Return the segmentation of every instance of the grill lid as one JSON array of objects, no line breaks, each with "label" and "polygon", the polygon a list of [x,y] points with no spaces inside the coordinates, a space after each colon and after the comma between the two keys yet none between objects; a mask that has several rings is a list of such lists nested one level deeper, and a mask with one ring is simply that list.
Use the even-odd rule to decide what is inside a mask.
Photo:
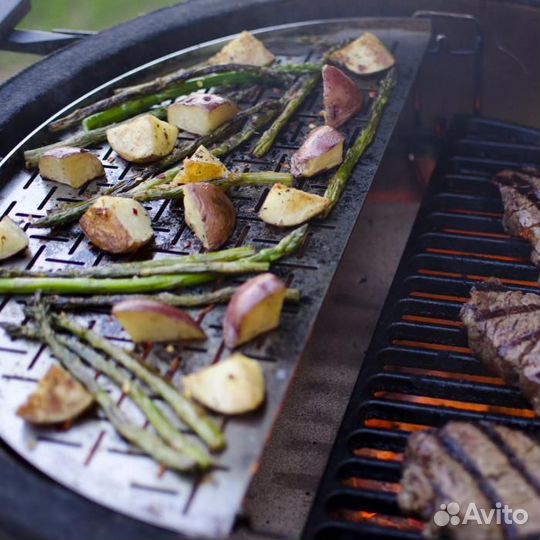
[{"label": "grill lid", "polygon": [[[244,352],[262,362],[267,382],[267,402],[261,414],[226,421],[224,428],[229,447],[219,458],[220,468],[202,477],[181,476],[168,472],[161,474],[157,465],[124,443],[100,414],[90,417],[67,432],[29,429],[13,412],[52,362],[45,349],[29,342],[11,342],[3,336],[0,341],[3,358],[0,382],[0,430],[3,440],[30,463],[65,486],[112,509],[156,525],[195,535],[214,537],[226,535],[231,528],[260,453],[303,347],[408,93],[429,38],[429,24],[425,21],[402,19],[322,21],[256,31],[282,62],[303,62],[318,58],[329,44],[356,37],[363,30],[375,31],[398,58],[399,79],[374,141],[354,175],[332,219],[313,225],[307,242],[299,256],[276,265],[275,270],[290,285],[301,288],[305,301],[298,307],[285,309],[281,329],[244,348]],[[61,202],[74,200],[72,190],[40,179],[36,173],[17,169],[19,147],[3,165],[7,180],[2,192],[3,212],[24,223],[30,237],[30,255],[19,264],[27,268],[57,269],[69,265],[81,267],[108,263],[112,259],[92,249],[77,227],[54,230],[47,234],[31,227],[31,220]],[[225,162],[229,167],[246,170],[279,170],[303,140],[310,124],[317,121],[322,101],[320,90],[304,105],[266,159],[257,161],[238,151]],[[196,247],[178,209],[167,202],[159,201],[146,206],[155,225],[156,241],[147,254],[185,254]],[[267,191],[244,189],[231,194],[238,213],[238,227],[230,245],[252,244],[259,248],[276,243],[283,234],[269,229],[255,215]],[[185,347],[176,353],[181,359],[180,370],[169,375],[176,384],[183,373],[193,371],[222,357],[224,349],[221,339],[222,308],[216,308],[204,317],[210,338],[202,347]],[[228,38],[162,58],[123,77],[120,84],[176,67],[192,65],[214,53]],[[108,182],[112,183],[137,171],[115,156],[107,145],[96,148],[107,169]],[[80,317],[87,324],[94,324],[100,333],[121,342],[116,325],[104,314],[94,313]],[[0,320],[21,321],[21,305],[7,298],[1,303]],[[165,374],[172,360],[161,347],[155,347],[147,360]],[[366,121],[368,107],[344,130],[348,140],[353,140]],[[319,177],[302,181],[300,188],[319,194],[326,187]],[[48,142],[43,127],[21,145],[27,147]],[[107,92],[107,86],[79,100],[78,106]],[[259,91],[241,104],[247,106],[262,98]],[[92,188],[81,189],[78,197],[92,195]],[[121,404],[132,412],[127,399]]]}]

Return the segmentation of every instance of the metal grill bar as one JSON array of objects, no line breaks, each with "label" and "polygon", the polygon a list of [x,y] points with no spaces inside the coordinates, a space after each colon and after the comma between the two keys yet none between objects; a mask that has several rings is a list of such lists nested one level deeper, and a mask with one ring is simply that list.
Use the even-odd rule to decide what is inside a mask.
[{"label": "metal grill bar", "polygon": [[540,137],[537,131],[480,119],[458,118],[454,123],[446,148],[446,155],[441,158],[421,207],[347,409],[309,517],[303,537],[311,539],[420,539],[423,525],[401,515],[396,501],[402,456],[409,433],[443,425],[450,420],[475,421],[485,419],[528,430],[539,430],[540,421],[516,388],[506,386],[502,380],[488,372],[468,349],[466,333],[459,319],[460,306],[468,299],[471,286],[490,277],[500,278],[509,288],[531,292],[538,289],[538,269],[529,262],[529,244],[506,235],[501,222],[503,207],[497,190],[491,182],[491,175],[506,167],[519,168],[537,163],[540,158]]},{"label": "metal grill bar", "polygon": [[[313,224],[312,233],[300,254],[275,266],[275,271],[292,286],[300,287],[306,300],[300,307],[284,311],[281,329],[247,345],[242,351],[262,362],[267,384],[267,400],[263,413],[222,422],[229,447],[219,458],[220,468],[199,478],[179,476],[168,471],[161,475],[158,465],[127,446],[100,415],[90,416],[65,433],[28,429],[14,414],[14,410],[52,362],[47,352],[35,344],[0,340],[4,352],[0,372],[0,429],[3,440],[33,465],[66,486],[110,508],[147,522],[191,534],[208,537],[225,536],[230,530],[289,381],[353,227],[418,68],[430,35],[427,21],[358,19],[309,23],[262,30],[257,32],[282,62],[302,62],[320,57],[330,44],[358,36],[363,30],[375,31],[397,56],[400,77],[376,138],[353,177],[343,199],[330,220]],[[24,223],[30,237],[30,253],[18,261],[19,267],[48,269],[106,264],[114,259],[95,250],[75,227],[45,233],[31,227],[31,221],[60,202],[76,200],[92,195],[98,185],[75,193],[64,187],[41,180],[38,175],[20,169],[19,147],[1,167],[7,180],[2,192],[2,209]],[[170,354],[156,346],[145,360],[177,384],[183,375],[220,360],[227,355],[221,337],[222,306],[202,315],[210,338],[200,347],[185,347]],[[246,147],[226,160],[229,168],[247,170],[281,170],[317,119],[323,101],[320,91],[307,102],[265,160],[252,160]],[[200,247],[184,223],[180,207],[164,201],[145,205],[156,226],[155,242],[141,254],[146,257],[191,253]],[[276,243],[283,234],[260,223],[255,214],[266,193],[250,188],[231,194],[238,214],[238,227],[229,245],[252,244],[259,248]],[[161,59],[115,82],[122,85],[163,70],[197,63],[217,50],[224,40]],[[119,159],[106,144],[95,149],[107,166],[107,186],[137,171]],[[117,323],[96,312],[80,316],[80,320],[121,343],[126,341]],[[1,305],[0,320],[21,321],[21,306],[14,299]],[[349,141],[365,123],[369,107],[343,130]],[[303,181],[301,188],[318,194],[325,188],[326,177]],[[27,147],[48,142],[46,130],[41,128],[22,144]],[[82,99],[77,106],[100,97],[109,90],[105,87]],[[129,412],[136,413],[126,398],[121,405]]]}]

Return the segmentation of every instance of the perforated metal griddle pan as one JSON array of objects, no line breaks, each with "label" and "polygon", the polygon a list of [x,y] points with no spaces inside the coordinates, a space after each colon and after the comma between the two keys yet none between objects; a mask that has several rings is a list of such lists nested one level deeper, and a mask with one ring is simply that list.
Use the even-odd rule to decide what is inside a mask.
[{"label": "perforated metal griddle pan", "polygon": [[[262,410],[254,414],[222,421],[229,448],[219,457],[220,468],[201,477],[183,476],[168,471],[161,475],[159,466],[120,439],[99,411],[66,431],[28,428],[13,412],[54,361],[41,346],[0,336],[0,433],[4,442],[28,462],[29,472],[35,467],[67,488],[109,508],[148,523],[192,535],[221,538],[229,533],[260,455],[323,300],[422,59],[429,37],[429,23],[421,19],[357,19],[308,22],[264,29],[255,32],[282,62],[316,61],[329,46],[358,36],[364,31],[376,32],[397,57],[398,81],[374,141],[356,169],[338,206],[328,220],[312,223],[307,241],[298,255],[276,264],[273,269],[291,286],[301,288],[303,299],[301,305],[284,309],[281,328],[244,347],[242,352],[261,361],[267,381],[267,400]],[[136,169],[119,158],[106,143],[94,149],[106,165],[107,182],[96,183],[78,192],[40,178],[38,173],[22,169],[21,150],[53,141],[42,125],[0,164],[2,179],[0,212],[23,224],[30,238],[30,249],[14,264],[31,269],[79,268],[109,264],[112,259],[92,248],[76,225],[51,231],[31,227],[32,221],[60,203],[89,197],[95,190],[135,173]],[[322,98],[320,89],[308,99],[265,159],[253,160],[246,146],[225,160],[229,168],[241,170],[286,170],[290,157],[313,126],[321,123]],[[147,360],[178,385],[182,376],[227,356],[221,337],[222,307],[218,307],[206,315],[203,322],[210,338],[203,344],[169,353],[156,346]],[[185,254],[201,249],[198,243],[184,223],[180,205],[159,201],[147,205],[156,234],[154,243],[140,255],[146,257]],[[230,245],[250,244],[259,249],[276,243],[284,233],[259,222],[257,212],[268,192],[258,187],[231,192],[238,215],[238,224]],[[173,68],[192,65],[207,58],[228,41],[229,37],[166,56],[110,82],[64,109],[59,115],[107,94],[110,88],[149,78]],[[77,316],[103,334],[128,347],[126,337],[106,313],[93,313]],[[0,321],[23,321],[21,305],[15,298],[5,298],[0,305]],[[367,122],[371,99],[359,115],[342,129],[350,142]],[[321,195],[327,183],[326,175],[299,182],[300,188]],[[262,99],[261,91],[244,97],[243,107]],[[121,403],[131,415],[137,412],[127,399]],[[179,368],[170,374],[171,361],[179,357]],[[366,96],[375,83],[367,80],[364,85]],[[328,358],[328,369],[332,369],[332,358]]]}]

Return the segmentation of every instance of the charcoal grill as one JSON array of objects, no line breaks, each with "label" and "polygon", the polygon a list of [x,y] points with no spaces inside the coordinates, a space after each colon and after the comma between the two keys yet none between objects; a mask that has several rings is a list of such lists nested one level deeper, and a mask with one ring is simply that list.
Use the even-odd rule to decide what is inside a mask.
[{"label": "charcoal grill", "polygon": [[[467,298],[469,286],[493,268],[513,286],[528,289],[538,274],[529,263],[526,244],[500,236],[500,200],[487,180],[494,162],[537,162],[538,133],[498,123],[464,120],[456,124],[442,169],[458,171],[441,199],[434,184],[428,197],[439,204],[436,212],[425,202],[415,232],[424,218],[422,242],[408,247],[338,438],[303,537],[330,538],[419,538],[420,524],[400,516],[394,501],[400,456],[409,430],[439,424],[447,417],[476,418],[481,412],[458,407],[464,402],[508,408],[484,411],[496,419],[528,429],[538,427],[533,420],[508,413],[528,410],[516,391],[499,385],[468,355],[462,330],[454,325],[460,303],[413,296],[415,292],[436,295],[446,288],[449,296]],[[196,46],[180,58],[176,49],[249,28],[339,16],[409,16],[419,9],[467,11],[485,22],[483,61],[475,55],[433,56],[426,58],[393,142],[407,140],[404,155],[411,151],[411,126],[431,134],[434,125],[439,136],[449,115],[470,109],[472,94],[476,112],[533,124],[539,107],[536,32],[538,16],[537,0],[500,1],[380,0],[317,2],[310,0],[197,0],[126,23],[57,53],[0,87],[0,154],[7,155],[20,140],[67,104],[129,69],[167,53],[173,54],[147,67],[145,75],[180,62],[193,63],[199,58]],[[0,465],[5,489],[0,490],[0,527],[8,538],[178,538],[178,534],[98,505],[42,474],[7,445],[0,446]],[[279,269],[282,276],[294,274],[293,284],[316,272],[308,267],[323,264],[324,283],[305,280],[314,291],[304,308],[310,320],[294,337],[307,334],[339,259],[324,251],[312,266],[309,258],[337,231],[340,255],[372,180],[427,41],[427,23],[407,22],[406,40],[400,38],[396,53],[401,55],[404,43],[411,47],[410,70],[400,80],[378,138],[356,175],[352,189],[359,188],[360,200],[348,200],[337,220],[315,227],[305,257]],[[326,459],[326,451],[312,452],[317,438],[305,438],[309,424],[288,435],[275,430],[266,454],[273,458],[273,439],[284,442],[284,460],[302,444],[302,472],[288,484],[266,477],[264,463],[252,486],[266,497],[245,501],[254,522],[238,532],[238,538],[268,538],[283,530],[282,536],[291,537],[286,514],[267,502],[273,498],[290,507],[287,512],[301,514],[310,498],[303,476],[316,478]],[[331,442],[337,426],[323,408],[348,398],[328,392],[329,384],[298,392],[304,382],[297,379],[289,390],[290,398],[309,396],[310,414],[329,430]],[[14,194],[0,208],[3,212],[13,201],[27,208],[21,213],[39,213],[67,193],[42,190],[38,205],[24,198],[40,184],[35,178],[24,176],[25,190],[15,192],[11,181],[2,192]],[[33,238],[33,244],[46,247],[33,263],[55,266],[62,263],[44,260],[80,248],[80,237],[60,234]],[[17,358],[24,378],[28,367],[43,372],[49,359],[19,347],[20,343],[1,343],[4,358]],[[476,238],[492,252],[473,252],[505,257],[508,244],[520,262],[426,252],[430,249],[467,252]],[[227,497],[225,519],[215,526],[224,532],[237,510],[241,494],[259,463],[251,471],[241,462],[237,498]],[[266,409],[264,422],[248,419],[238,430],[255,429],[258,447],[269,434],[271,411]],[[134,488],[138,499],[165,501],[176,496],[166,491],[150,491],[141,483]],[[255,351],[274,374],[280,365],[272,359],[283,354],[282,345]],[[2,164],[3,181],[23,175],[17,152]],[[260,240],[258,247],[276,240],[259,232],[247,212],[241,217],[250,228],[245,241]],[[63,433],[42,444],[66,453],[79,451]],[[300,51],[276,44],[273,50],[305,60],[310,48],[304,43]],[[299,118],[299,138],[317,104],[313,101]],[[47,143],[46,132],[38,128],[27,145]],[[448,401],[409,403],[399,400],[411,395]],[[292,151],[296,141],[282,140],[278,150],[282,156]],[[276,411],[287,384],[279,382],[275,403],[268,404]],[[462,348],[456,351],[420,348],[418,343]],[[406,31],[396,20],[366,22],[392,25],[393,32]],[[241,191],[234,202],[247,209],[253,206]],[[307,350],[299,375],[314,367]],[[326,381],[328,372],[320,366],[312,381]],[[12,304],[1,304],[0,318],[9,318]],[[195,368],[202,351],[186,351]],[[477,215],[469,212],[481,198],[486,207]],[[355,375],[362,360],[361,348],[353,358]],[[448,197],[462,213],[448,215]],[[298,314],[289,309],[286,322],[298,320]],[[298,365],[292,361],[287,367],[288,380]],[[337,227],[345,218],[349,219],[347,233]],[[395,147],[386,151],[383,166],[396,151]],[[267,506],[273,508],[273,528],[268,520]],[[264,169],[264,162],[247,163],[248,167]],[[450,42],[437,38],[444,54]],[[158,239],[165,242],[170,231],[161,230]],[[422,269],[456,275],[421,274]],[[95,456],[109,448],[101,440]],[[405,271],[411,278],[397,290]],[[141,459],[131,454],[129,462],[139,466]],[[87,261],[95,262],[95,254],[86,252]],[[111,177],[127,172],[110,169]],[[307,182],[303,189],[321,190]],[[528,277],[515,279],[516,269]],[[15,385],[34,384],[21,378]],[[477,70],[471,78],[470,59]],[[314,396],[321,387],[327,396]],[[175,253],[182,241],[170,245]],[[137,71],[127,77],[135,79],[142,73]],[[245,156],[236,154],[240,166]],[[158,209],[163,218],[169,210]],[[382,243],[395,241],[382,236]],[[469,231],[463,223],[475,224]],[[436,24],[434,36],[442,30]]]},{"label": "charcoal grill", "polygon": [[[245,353],[261,361],[266,373],[268,396],[263,414],[227,421],[224,427],[229,447],[220,459],[220,468],[203,477],[184,477],[168,472],[160,476],[158,466],[126,445],[99,414],[66,432],[29,430],[12,413],[22,398],[50,366],[51,359],[43,347],[22,342],[13,343],[3,337],[0,345],[3,355],[1,389],[0,427],[3,440],[18,454],[48,476],[75,491],[110,508],[149,523],[193,535],[224,536],[229,532],[273,421],[328,286],[409,91],[429,39],[429,21],[409,19],[360,19],[352,20],[329,20],[276,27],[255,32],[283,62],[304,62],[321,56],[329,43],[349,39],[368,29],[377,33],[397,55],[399,78],[375,141],[351,181],[343,199],[331,219],[315,224],[299,256],[276,265],[276,271],[291,285],[301,287],[305,300],[300,307],[286,309],[281,332],[276,332],[244,349]],[[20,169],[20,150],[47,142],[48,135],[43,124],[14,149],[0,165],[6,176],[2,212],[24,222],[30,237],[30,255],[17,263],[22,267],[55,269],[67,266],[82,267],[109,263],[112,259],[94,251],[77,228],[45,232],[32,228],[31,221],[59,203],[77,200],[68,188],[43,182],[36,173]],[[311,97],[265,160],[251,160],[246,150],[236,153],[226,162],[231,168],[246,170],[279,170],[300,144],[321,107],[322,95],[316,94]],[[205,322],[210,338],[202,347],[186,347],[177,353],[182,359],[180,371],[166,371],[173,358],[157,347],[147,360],[175,382],[185,373],[221,359],[224,353],[220,327],[222,308],[206,313]],[[189,231],[184,225],[177,207],[160,202],[147,206],[155,225],[156,241],[146,255],[185,254],[197,248]],[[164,70],[192,65],[216,52],[229,37],[163,57],[110,82],[64,108],[56,117],[105,94],[112,85],[125,84]],[[238,212],[238,227],[231,245],[252,244],[260,248],[276,243],[282,234],[265,227],[255,216],[267,192],[251,189],[233,192],[232,197]],[[106,144],[97,149],[107,168],[107,186],[138,171],[118,158]],[[112,339],[122,342],[118,326],[96,312],[82,319]],[[22,321],[20,304],[6,297],[1,306],[1,320]],[[353,140],[366,121],[369,105],[346,129],[347,140]],[[317,180],[305,180],[301,188],[320,194],[326,187]],[[266,96],[259,92],[246,98],[245,107]],[[81,189],[78,197],[92,195],[92,189]],[[81,528],[94,515],[85,513]],[[168,536],[155,529],[152,536]],[[119,518],[108,516],[113,523]]]},{"label": "charcoal grill", "polygon": [[400,514],[396,500],[399,489],[400,467],[408,435],[413,432],[443,425],[450,420],[475,421],[485,419],[538,433],[540,422],[516,388],[505,386],[503,381],[486,370],[468,348],[466,335],[459,318],[460,306],[468,300],[471,286],[490,278],[497,278],[511,289],[538,293],[538,269],[529,260],[530,247],[527,242],[510,237],[503,229],[501,219],[503,211],[498,189],[492,182],[493,175],[503,169],[536,165],[540,158],[540,133],[535,130],[478,118],[458,118],[452,127],[441,158],[424,199],[361,370],[303,535],[307,539],[397,538],[410,539],[421,538],[423,523]]}]

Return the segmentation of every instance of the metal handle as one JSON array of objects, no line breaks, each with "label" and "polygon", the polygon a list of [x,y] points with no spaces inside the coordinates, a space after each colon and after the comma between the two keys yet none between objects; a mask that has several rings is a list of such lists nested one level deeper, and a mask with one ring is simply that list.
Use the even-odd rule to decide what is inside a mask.
[{"label": "metal handle", "polygon": [[472,28],[474,35],[473,42],[471,46],[467,48],[453,47],[447,35],[443,33],[436,33],[433,37],[432,42],[428,49],[428,53],[433,54],[447,54],[461,56],[473,56],[473,113],[479,116],[481,108],[482,80],[483,65],[484,33],[483,28],[479,21],[473,15],[465,13],[443,12],[437,11],[421,10],[414,12],[413,17],[420,18],[428,18],[432,20],[447,20],[458,21],[468,25]]},{"label": "metal handle", "polygon": [[4,50],[13,52],[28,53],[43,55],[51,53],[58,49],[78,40],[93,32],[57,31],[50,32],[23,30],[14,30],[15,26],[27,15],[31,8],[30,0],[0,0],[0,50]]}]

